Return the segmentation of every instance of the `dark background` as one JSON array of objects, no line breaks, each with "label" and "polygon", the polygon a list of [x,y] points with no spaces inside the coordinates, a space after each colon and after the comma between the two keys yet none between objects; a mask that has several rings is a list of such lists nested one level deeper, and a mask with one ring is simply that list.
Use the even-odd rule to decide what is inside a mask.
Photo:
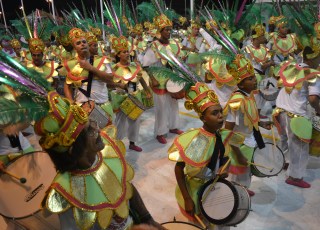
[{"label": "dark background", "polygon": [[[11,19],[17,18],[18,12],[21,16],[21,10],[18,8],[22,5],[20,0],[2,0],[5,14],[7,21]],[[49,10],[49,5],[46,0],[24,0],[25,10],[27,14],[31,13],[34,9],[41,9],[48,12]],[[73,3],[80,9],[82,9],[81,4],[81,0],[54,0],[55,7],[58,12],[63,9],[70,10],[69,5],[73,7]],[[189,8],[190,0],[165,0],[169,7],[171,3],[172,8],[176,10],[176,12],[182,15],[185,15],[185,2],[187,2],[187,8]],[[91,8],[95,9],[97,7],[99,9],[99,0],[82,0],[88,9],[92,9]],[[212,2],[217,2],[217,0],[203,0],[204,4]],[[132,0],[135,5],[144,1],[142,0]],[[198,6],[200,5],[202,0],[195,0],[195,5]],[[220,0],[223,2],[229,1],[230,5],[235,0]],[[131,0],[127,0],[129,6]],[[3,23],[3,19],[1,15],[1,23]],[[246,2],[251,2],[250,0]],[[239,1],[242,2],[242,0]]]}]

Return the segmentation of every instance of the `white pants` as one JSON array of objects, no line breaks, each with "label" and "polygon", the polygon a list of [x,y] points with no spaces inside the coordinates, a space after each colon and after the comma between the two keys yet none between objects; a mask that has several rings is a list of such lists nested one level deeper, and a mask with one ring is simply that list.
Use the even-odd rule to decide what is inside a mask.
[{"label": "white pants", "polygon": [[121,140],[126,136],[128,137],[129,141],[133,142],[137,142],[139,137],[140,123],[140,117],[138,118],[134,121],[129,118],[120,110],[116,115],[115,122],[116,128],[117,126],[117,139],[120,140]]},{"label": "white pants", "polygon": [[155,136],[162,135],[163,135],[169,132],[169,129],[177,129],[179,125],[179,113],[178,100],[174,99],[167,93],[163,95],[158,95],[154,93],[153,95],[154,97],[155,122],[154,129]]},{"label": "white pants", "polygon": [[287,171],[288,175],[294,178],[301,178],[305,175],[306,169],[308,163],[309,155],[309,143],[304,142],[299,139],[292,131],[290,127],[290,124],[291,118],[287,116],[286,112],[282,112],[279,116],[280,116],[280,120],[281,130],[282,132],[280,136],[281,140],[281,149],[284,150],[287,148],[289,153],[290,163]]},{"label": "white pants", "polygon": [[251,171],[250,167],[247,167],[246,173],[237,175],[229,173],[228,179],[229,181],[233,181],[238,183],[246,187],[247,188],[249,188],[251,184],[251,180],[252,174],[251,176]]}]

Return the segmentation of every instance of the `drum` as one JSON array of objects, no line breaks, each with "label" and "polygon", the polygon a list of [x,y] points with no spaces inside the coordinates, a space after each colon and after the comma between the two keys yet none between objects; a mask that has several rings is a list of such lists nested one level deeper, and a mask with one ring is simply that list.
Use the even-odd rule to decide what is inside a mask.
[{"label": "drum", "polygon": [[276,100],[277,97],[280,91],[277,86],[277,81],[275,78],[271,77],[270,78],[266,78],[260,81],[259,84],[259,91],[261,95],[264,99],[268,101],[272,101]]},{"label": "drum", "polygon": [[199,227],[190,223],[179,221],[174,221],[170,222],[162,223],[161,225],[165,228],[169,230],[194,230],[203,229]]},{"label": "drum", "polygon": [[166,83],[166,88],[168,92],[169,94],[170,92],[171,97],[175,99],[183,99],[185,95],[184,85],[182,84],[180,84],[176,83],[169,79]]},{"label": "drum", "polygon": [[285,162],[284,154],[278,146],[271,143],[265,143],[265,148],[261,149],[257,147],[255,148],[251,162],[257,164],[267,167],[268,168],[258,167],[260,166],[251,165],[251,170],[252,174],[258,177],[270,177],[278,175],[282,170]]},{"label": "drum", "polygon": [[[202,186],[199,192],[199,200],[200,208],[201,212],[206,219],[210,222],[217,225],[222,225],[233,226],[238,224],[245,220],[249,213],[251,205],[250,197],[245,187],[234,182],[230,182],[224,179],[218,179],[217,183],[212,187],[211,191],[209,191],[211,184],[212,186],[213,179],[206,183]],[[208,194],[205,200],[203,200],[204,194]]]},{"label": "drum", "polygon": [[113,110],[116,112],[118,112],[120,108],[121,103],[126,99],[127,95],[128,94],[124,92],[120,92],[116,90],[112,90],[110,93],[110,96]]},{"label": "drum", "polygon": [[127,98],[122,102],[120,106],[120,110],[125,114],[132,120],[136,120],[146,109],[144,105],[136,98],[133,96],[129,94]]},{"label": "drum", "polygon": [[99,128],[102,129],[108,125],[110,118],[107,116],[106,111],[105,111],[98,105],[93,101],[89,101],[87,102],[82,104],[82,108],[88,113],[89,113],[89,119],[91,119],[97,121]]},{"label": "drum", "polygon": [[6,171],[17,176],[26,178],[26,183],[22,184],[17,180],[6,174],[0,174],[0,197],[1,197],[0,214],[11,221],[23,226],[28,229],[59,229],[60,224],[57,215],[41,212],[41,203],[56,174],[56,171],[52,162],[48,154],[40,151],[26,154],[19,157],[14,160],[7,166]]}]

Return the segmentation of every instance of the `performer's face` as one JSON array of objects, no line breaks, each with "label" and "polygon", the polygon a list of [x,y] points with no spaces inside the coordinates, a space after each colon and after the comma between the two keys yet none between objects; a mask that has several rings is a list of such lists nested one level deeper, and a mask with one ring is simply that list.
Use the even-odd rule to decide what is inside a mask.
[{"label": "performer's face", "polygon": [[120,60],[120,61],[125,62],[129,60],[129,57],[130,55],[128,50],[123,50],[125,51],[120,51],[118,55],[118,56]]},{"label": "performer's face", "polygon": [[247,93],[251,93],[253,90],[257,89],[257,81],[255,76],[250,76],[252,77],[248,77],[242,80],[238,85],[239,88]]},{"label": "performer's face", "polygon": [[194,36],[198,36],[199,32],[199,28],[198,27],[194,27],[192,30],[193,37]]},{"label": "performer's face", "polygon": [[212,106],[211,106],[204,111],[201,117],[202,122],[203,120],[204,126],[203,126],[207,131],[214,132],[219,129],[222,128],[224,122],[223,115],[223,111],[221,105],[214,105]]},{"label": "performer's face", "polygon": [[168,39],[170,39],[171,32],[172,28],[170,27],[166,27],[159,33],[161,34],[161,38]]},{"label": "performer's face", "polygon": [[36,66],[42,66],[43,64],[43,53],[33,53],[31,54],[32,56],[33,64]]},{"label": "performer's face", "polygon": [[88,54],[89,53],[88,44],[85,38],[78,38],[80,39],[76,39],[73,43],[73,46],[75,50],[78,54],[78,55],[82,55],[83,56],[84,54]]},{"label": "performer's face", "polygon": [[265,35],[263,35],[257,38],[260,45],[261,44],[266,44],[267,43],[267,39],[266,39]]},{"label": "performer's face", "polygon": [[81,169],[85,169],[91,167],[95,159],[97,152],[101,151],[104,147],[104,144],[100,135],[100,130],[96,121],[92,120],[89,120],[89,122],[87,122],[86,126],[82,132],[85,132],[85,141],[84,139],[85,145],[84,143],[85,148],[82,155],[81,156],[78,160],[78,167]]},{"label": "performer's face", "polygon": [[89,51],[91,55],[97,55],[98,53],[98,43],[94,42],[92,42],[89,46]]},{"label": "performer's face", "polygon": [[286,24],[281,24],[283,25],[280,25],[278,30],[281,35],[287,35],[288,31],[288,28]]}]

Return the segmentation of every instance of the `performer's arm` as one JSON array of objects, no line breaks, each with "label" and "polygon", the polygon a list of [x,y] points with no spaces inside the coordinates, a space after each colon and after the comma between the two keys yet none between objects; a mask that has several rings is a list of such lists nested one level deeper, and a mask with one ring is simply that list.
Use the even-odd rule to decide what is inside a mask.
[{"label": "performer's arm", "polygon": [[190,216],[194,216],[195,210],[195,205],[189,193],[187,188],[185,175],[184,172],[185,163],[183,162],[177,162],[175,166],[175,172],[177,183],[179,187],[185,203],[185,210]]},{"label": "performer's arm", "polygon": [[113,77],[112,73],[108,73],[104,71],[102,71],[92,65],[86,60],[79,60],[80,66],[88,71],[93,73],[93,75],[97,77],[101,80],[107,83],[111,81],[110,80],[112,81]]},{"label": "performer's arm", "polygon": [[64,91],[65,97],[72,101],[73,101],[73,99],[72,94],[73,96],[72,90],[72,86],[73,85],[64,83]]}]

